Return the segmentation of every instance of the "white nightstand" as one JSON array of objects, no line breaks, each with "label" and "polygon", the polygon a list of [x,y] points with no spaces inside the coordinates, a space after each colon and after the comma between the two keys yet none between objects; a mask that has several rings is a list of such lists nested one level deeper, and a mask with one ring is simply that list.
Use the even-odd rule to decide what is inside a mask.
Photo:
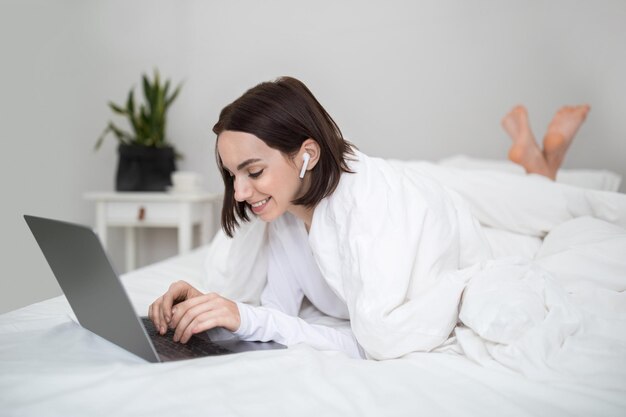
[{"label": "white nightstand", "polygon": [[136,257],[136,242],[135,227],[174,227],[178,229],[178,247],[180,255],[188,252],[192,249],[193,233],[193,226],[199,224],[201,228],[201,240],[203,245],[209,243],[216,229],[214,223],[214,213],[223,195],[202,192],[197,193],[139,192],[89,192],[84,195],[85,199],[96,202],[96,231],[104,247],[107,247],[107,227],[124,227],[126,239],[126,272],[135,269]]}]

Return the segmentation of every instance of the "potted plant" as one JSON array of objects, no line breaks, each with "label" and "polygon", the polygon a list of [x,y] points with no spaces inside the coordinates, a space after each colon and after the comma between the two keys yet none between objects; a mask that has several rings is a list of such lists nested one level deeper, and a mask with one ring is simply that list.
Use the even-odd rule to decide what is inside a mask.
[{"label": "potted plant", "polygon": [[126,117],[132,130],[132,134],[123,130],[110,121],[97,141],[95,146],[96,150],[100,148],[104,138],[112,132],[118,141],[118,163],[116,175],[116,191],[164,191],[171,183],[171,173],[176,170],[175,159],[179,156],[166,137],[166,115],[168,109],[179,94],[181,87],[180,83],[171,93],[169,79],[162,84],[157,70],[155,68],[153,80],[149,79],[146,75],[142,75],[143,94],[145,103],[136,108],[133,87],[129,92],[125,107],[109,102],[109,106],[115,114]]}]

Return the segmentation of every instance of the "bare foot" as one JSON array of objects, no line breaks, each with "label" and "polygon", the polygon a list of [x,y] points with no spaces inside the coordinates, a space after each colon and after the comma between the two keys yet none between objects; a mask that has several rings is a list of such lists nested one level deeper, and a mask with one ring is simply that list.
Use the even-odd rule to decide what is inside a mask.
[{"label": "bare foot", "polygon": [[581,105],[577,106],[567,106],[563,107],[557,112],[549,125],[543,141],[543,153],[550,169],[556,172],[560,167],[567,151],[571,143],[579,128],[584,121],[590,109],[589,105]]},{"label": "bare foot", "polygon": [[509,135],[513,142],[508,154],[509,159],[525,168],[527,173],[537,173],[548,177],[554,179],[556,174],[550,170],[545,159],[544,155],[537,144],[529,123],[527,110],[524,106],[518,105],[511,110],[502,120],[502,125],[504,129]]}]

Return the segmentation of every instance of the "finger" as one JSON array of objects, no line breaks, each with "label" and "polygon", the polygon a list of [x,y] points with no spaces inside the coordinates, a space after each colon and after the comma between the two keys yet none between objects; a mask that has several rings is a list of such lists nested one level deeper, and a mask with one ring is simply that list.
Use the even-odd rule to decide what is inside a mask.
[{"label": "finger", "polygon": [[190,286],[186,282],[182,281],[178,281],[171,284],[167,292],[162,296],[161,309],[161,313],[163,321],[165,327],[167,327],[171,321],[172,315],[172,309],[175,304],[179,302],[183,301],[187,299],[187,291]]},{"label": "finger", "polygon": [[162,302],[162,297],[159,297],[154,303],[150,305],[149,310],[149,316],[153,323],[156,329],[160,334],[164,334],[165,324],[163,318],[161,306]]},{"label": "finger", "polygon": [[[180,343],[187,343],[193,335],[210,330],[216,327],[223,327],[224,322],[232,319],[232,315],[229,309],[222,307],[217,307],[204,312],[202,312],[196,315],[182,332],[180,339]],[[195,307],[197,313],[200,311],[200,307],[205,306],[203,305]],[[194,313],[194,310],[189,312]]]},{"label": "finger", "polygon": [[233,332],[240,328],[241,321],[239,309],[237,303],[216,294],[210,294],[206,296],[211,297],[211,306],[212,304],[211,312],[215,313],[215,319],[218,321],[210,328],[219,326]]},{"label": "finger", "polygon": [[239,310],[236,304],[230,300],[220,297],[211,297],[207,296],[210,300],[190,308],[186,312],[177,328],[178,335],[175,334],[174,340],[185,344],[193,335],[217,327],[224,327],[232,331],[234,331],[239,328],[240,322]]},{"label": "finger", "polygon": [[179,289],[173,284],[168,290],[162,297],[161,309],[164,320],[168,322],[171,315],[171,310],[175,300],[178,296]]},{"label": "finger", "polygon": [[204,313],[210,312],[214,308],[212,300],[207,301],[205,296],[196,298],[205,298],[205,301],[189,307],[180,319],[176,328],[173,340],[176,341],[180,341],[182,337],[183,333],[185,333],[190,325],[194,320],[198,316]]},{"label": "finger", "polygon": [[189,309],[206,302],[210,302],[215,299],[215,294],[204,294],[206,295],[201,295],[189,299],[176,305],[172,310],[172,313],[170,323],[169,323],[171,328],[177,328],[179,325],[181,319],[186,313]]},{"label": "finger", "polygon": [[159,308],[156,314],[157,314],[158,318],[159,324],[158,330],[161,335],[165,334],[167,331],[168,323],[163,306],[162,302],[160,303],[159,304]]},{"label": "finger", "polygon": [[[148,308],[148,316],[149,320],[153,323],[155,323],[154,319],[153,318],[153,304],[150,304]],[[155,325],[156,328],[156,323]]]},{"label": "finger", "polygon": [[149,306],[148,315],[157,330],[159,327],[159,318],[157,313],[158,309],[158,302],[159,298]]},{"label": "finger", "polygon": [[201,332],[209,330],[218,326],[217,322],[220,320],[216,317],[216,312],[217,311],[213,310],[196,316],[183,332],[181,337],[180,342],[184,344],[187,343],[192,336]]}]

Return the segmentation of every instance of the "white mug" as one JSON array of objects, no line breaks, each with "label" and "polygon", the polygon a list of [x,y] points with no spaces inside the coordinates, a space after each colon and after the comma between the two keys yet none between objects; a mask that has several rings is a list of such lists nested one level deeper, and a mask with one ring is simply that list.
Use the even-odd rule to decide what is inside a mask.
[{"label": "white mug", "polygon": [[201,182],[201,178],[199,174],[194,172],[188,171],[174,171],[171,176],[172,186],[171,190],[175,192],[194,192],[200,189]]}]

